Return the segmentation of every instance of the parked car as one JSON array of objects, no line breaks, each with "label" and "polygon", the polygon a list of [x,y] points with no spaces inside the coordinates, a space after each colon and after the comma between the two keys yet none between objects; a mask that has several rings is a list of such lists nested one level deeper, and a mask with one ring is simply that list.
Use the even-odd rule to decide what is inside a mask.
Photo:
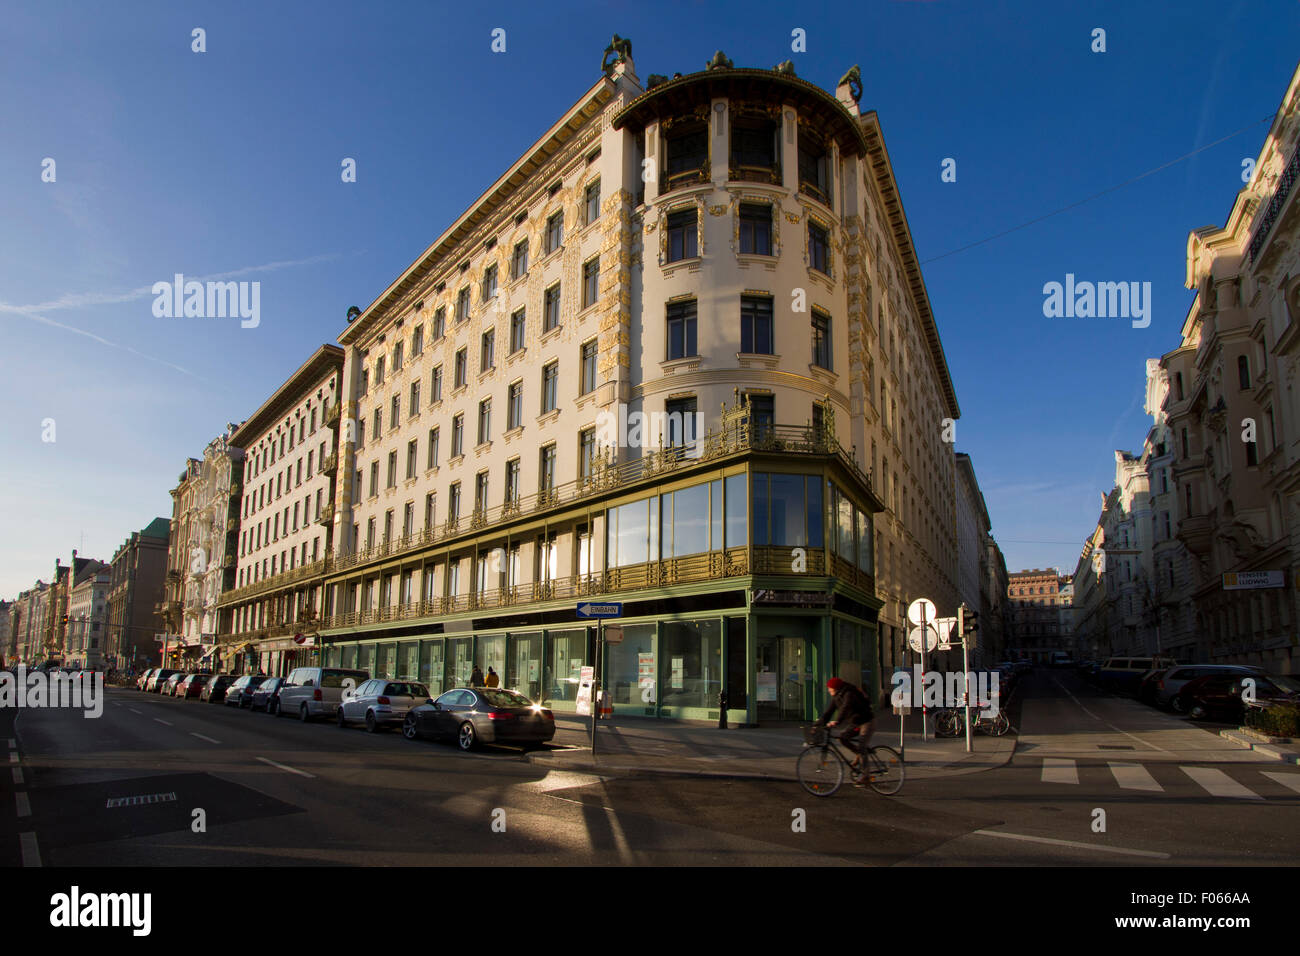
[{"label": "parked car", "polygon": [[514,691],[497,688],[460,688],[451,689],[436,699],[411,708],[403,722],[403,735],[409,739],[428,737],[439,739],[454,739],[462,750],[469,751],[481,743],[508,743],[528,746],[550,741],[556,732],[553,712]]},{"label": "parked car", "polygon": [[158,692],[164,696],[174,696],[177,687],[186,679],[190,676],[187,672],[175,671],[161,681]]},{"label": "parked car", "polygon": [[1194,665],[1177,666],[1167,669],[1158,682],[1156,690],[1156,703],[1160,706],[1168,706],[1177,713],[1186,713],[1182,709],[1184,702],[1176,699],[1179,692],[1188,682],[1199,678],[1226,674],[1243,675],[1263,675],[1263,669],[1257,666],[1241,665],[1210,665],[1198,664]]},{"label": "parked car", "polygon": [[1136,694],[1142,676],[1151,670],[1160,668],[1173,666],[1175,662],[1168,657],[1110,657],[1101,668],[1098,676],[1101,687],[1113,693]]},{"label": "parked car", "polygon": [[298,667],[290,673],[280,693],[276,715],[290,714],[298,716],[304,722],[319,717],[335,718],[346,686],[356,688],[369,679],[370,675],[366,671],[321,667]]},{"label": "parked car", "polygon": [[136,688],[143,691],[152,676],[158,669],[156,668],[148,668],[137,677],[136,682]]},{"label": "parked car", "polygon": [[285,683],[285,679],[281,677],[267,677],[262,679],[252,690],[249,706],[250,710],[261,710],[273,715],[277,714],[279,709],[279,695]]},{"label": "parked car", "polygon": [[211,676],[202,689],[200,695],[200,700],[212,703],[218,703],[223,701],[228,693],[228,689],[237,679],[235,675],[225,674],[217,674]]},{"label": "parked car", "polygon": [[367,731],[374,733],[386,726],[401,726],[410,708],[430,700],[429,689],[423,683],[376,678],[366,681],[354,690],[344,690],[337,714],[338,727],[344,728],[351,722],[364,721]]},{"label": "parked car", "polygon": [[161,693],[168,680],[180,672],[174,669],[158,668],[150,677],[145,689],[150,692]]},{"label": "parked car", "polygon": [[1238,721],[1244,717],[1245,705],[1242,700],[1243,680],[1254,679],[1253,697],[1256,703],[1263,706],[1281,703],[1300,704],[1300,683],[1293,677],[1245,673],[1219,672],[1193,679],[1184,684],[1174,699],[1184,712],[1197,719],[1216,715]]},{"label": "parked car", "polygon": [[205,673],[191,673],[178,683],[173,692],[174,696],[182,699],[199,698],[206,684],[212,675]]},{"label": "parked car", "polygon": [[1136,697],[1140,702],[1152,705],[1157,704],[1157,681],[1166,672],[1167,668],[1157,668],[1147,672],[1140,678]]},{"label": "parked car", "polygon": [[254,691],[261,683],[268,679],[262,675],[245,675],[235,679],[226,690],[224,697],[224,703],[229,706],[236,706],[242,709],[251,705]]}]

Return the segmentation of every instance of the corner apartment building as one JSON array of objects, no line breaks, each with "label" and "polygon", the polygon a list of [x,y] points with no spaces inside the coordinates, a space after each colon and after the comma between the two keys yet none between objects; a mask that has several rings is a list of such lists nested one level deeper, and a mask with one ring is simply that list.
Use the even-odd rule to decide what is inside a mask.
[{"label": "corner apartment building", "polygon": [[[875,687],[902,656],[906,602],[924,594],[952,614],[958,601],[955,463],[942,423],[960,415],[876,116],[859,112],[856,68],[831,95],[782,68],[737,69],[720,53],[703,72],[639,80],[626,50],[559,120],[340,335],[345,357],[338,488],[319,660],[427,681],[434,691],[467,681],[474,665],[495,667],[507,685],[571,710],[582,666],[599,665],[615,711],[636,716],[717,717],[723,692],[730,720],[806,719],[821,703],[825,678],[836,673]],[[623,603],[618,642],[597,649],[595,627],[576,613],[590,599]]]},{"label": "corner apartment building", "polygon": [[67,607],[68,618],[63,648],[63,658],[66,663],[92,669],[105,668],[104,654],[108,629],[108,596],[111,583],[111,567],[102,561],[80,558],[74,548],[70,568],[70,591]]},{"label": "corner apartment building", "polygon": [[159,516],[138,532],[133,532],[115,552],[110,562],[111,578],[108,596],[108,635],[105,658],[106,666],[125,667],[137,662],[147,661],[158,666],[164,645],[156,639],[162,634],[162,620],[157,610],[163,599],[171,520]]},{"label": "corner apartment building", "polygon": [[[283,673],[304,655],[305,635],[314,634],[321,614],[323,581],[332,545],[343,349],[323,344],[241,425],[228,433],[223,454],[231,470],[212,469],[223,476],[205,496],[198,539],[210,568],[221,543],[229,542],[217,566],[231,569],[230,587],[215,598],[223,667],[228,670],[260,669],[269,674]],[[203,599],[205,608],[217,581],[210,577]],[[222,519],[222,500],[233,500],[235,507]],[[242,458],[242,481],[236,480],[234,462]]]}]

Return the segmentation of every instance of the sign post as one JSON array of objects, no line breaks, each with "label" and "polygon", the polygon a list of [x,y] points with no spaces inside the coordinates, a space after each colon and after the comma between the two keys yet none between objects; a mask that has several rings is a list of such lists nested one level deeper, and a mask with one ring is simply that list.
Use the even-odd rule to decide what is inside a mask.
[{"label": "sign post", "polygon": [[[920,655],[923,679],[926,669],[926,651],[934,649],[930,642],[932,637],[937,645],[937,634],[934,633],[931,625],[937,618],[937,610],[935,604],[927,598],[918,598],[909,604],[907,614],[909,621],[920,630],[920,645],[917,649]],[[927,708],[922,694],[922,728],[921,737],[923,741],[927,738]]]},{"label": "sign post", "polygon": [[[590,698],[589,703],[591,718],[591,750],[594,758],[597,751],[597,723],[600,707],[601,664],[604,651],[604,619],[621,617],[623,609],[622,602],[586,602],[576,606],[576,614],[578,618],[586,620],[595,619],[599,622],[596,647],[596,659],[589,688]],[[618,641],[622,640],[622,633],[620,629]]]}]

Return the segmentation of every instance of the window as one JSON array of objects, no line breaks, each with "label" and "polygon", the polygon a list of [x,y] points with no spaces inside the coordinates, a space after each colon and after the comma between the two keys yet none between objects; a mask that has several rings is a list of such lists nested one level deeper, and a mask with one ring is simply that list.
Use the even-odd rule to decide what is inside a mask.
[{"label": "window", "polygon": [[[394,513],[391,509],[385,512],[383,542],[386,546],[392,542],[393,534],[393,521]],[[386,578],[384,581],[384,593],[383,604],[389,604],[387,594],[388,582]]]},{"label": "window", "polygon": [[523,384],[521,380],[510,384],[508,392],[507,425],[508,431],[522,426],[522,400]]},{"label": "window", "polygon": [[829,316],[814,310],[812,314],[811,324],[812,330],[812,364],[827,370],[832,370],[831,327],[831,320]]},{"label": "window", "polygon": [[580,373],[581,379],[580,394],[587,394],[595,390],[597,382],[597,343],[594,339],[585,343],[581,346],[580,359]]},{"label": "window", "polygon": [[600,182],[598,178],[586,187],[584,194],[584,223],[589,225],[597,220],[600,215]]},{"label": "window", "polygon": [[579,448],[580,452],[579,463],[579,478],[586,479],[592,476],[596,448],[595,427],[581,430],[579,437]]},{"label": "window", "polygon": [[598,295],[599,271],[599,257],[596,257],[583,264],[583,308],[590,307],[596,303]]},{"label": "window", "polygon": [[512,354],[525,348],[526,316],[525,309],[519,309],[511,315],[510,326],[510,353]]},{"label": "window", "polygon": [[494,356],[494,329],[489,329],[482,334],[481,341],[481,353],[480,372],[484,372],[495,367]]},{"label": "window", "polygon": [[449,491],[448,514],[448,522],[454,522],[458,520],[459,516],[461,497],[461,486],[459,482],[451,484]]},{"label": "window", "polygon": [[755,436],[770,436],[775,422],[774,407],[774,397],[769,394],[760,394],[746,393],[743,397],[749,400],[751,417],[750,423],[753,427]]},{"label": "window", "polygon": [[667,242],[667,261],[671,262],[697,257],[697,210],[693,208],[671,213],[667,218],[668,237]]},{"label": "window", "polygon": [[420,382],[417,380],[410,385],[410,410],[409,414],[413,417],[418,414],[420,407]]},{"label": "window", "polygon": [[302,469],[303,463],[301,459],[296,462],[295,471],[295,487],[301,486],[302,480]]},{"label": "window", "polygon": [[506,468],[505,503],[515,503],[519,501],[520,481],[520,459],[516,458],[507,462]]},{"label": "window", "polygon": [[453,420],[453,429],[451,454],[452,458],[460,457],[463,453],[464,414],[460,413],[455,416]]},{"label": "window", "polygon": [[830,276],[828,236],[827,230],[814,222],[809,222],[809,267]]},{"label": "window", "polygon": [[799,154],[798,158],[799,170],[800,191],[812,196],[826,205],[830,206],[829,157],[825,145],[814,135],[802,127],[799,131]]},{"label": "window", "polygon": [[393,371],[396,372],[402,368],[404,356],[403,353],[404,345],[402,341],[398,341],[394,346],[393,359]]},{"label": "window", "polygon": [[770,297],[760,296],[741,296],[741,352],[753,354],[773,354],[773,301]]},{"label": "window", "polygon": [[456,308],[456,320],[457,324],[462,323],[468,319],[470,308],[470,290],[468,286],[463,288],[458,292]]},{"label": "window", "polygon": [[497,293],[498,281],[498,268],[497,264],[493,263],[486,268],[482,281],[481,296],[482,301],[487,301],[494,297]]},{"label": "window", "polygon": [[393,396],[390,405],[390,429],[397,428],[400,423],[400,396]]},{"label": "window", "polygon": [[371,466],[370,487],[370,496],[373,497],[377,495],[379,490],[378,482],[379,480],[379,465],[378,461],[374,461]]},{"label": "window", "polygon": [[486,399],[479,402],[477,443],[481,445],[491,441],[490,433],[491,429],[491,399]]},{"label": "window", "polygon": [[544,318],[543,333],[548,332],[558,327],[560,323],[560,284],[556,283],[545,291],[544,302]]},{"label": "window", "polygon": [[546,227],[546,252],[549,254],[559,249],[563,241],[563,211],[558,211],[548,217]]},{"label": "window", "polygon": [[[376,365],[375,380],[376,386],[384,383],[384,359],[382,356],[377,359]],[[283,451],[283,446],[280,450]]]},{"label": "window", "polygon": [[[375,546],[376,523],[376,519],[372,517],[368,519],[367,528],[367,549],[371,549]],[[366,602],[369,603],[369,597]],[[370,587],[367,584],[367,589]]]},{"label": "window", "polygon": [[425,510],[425,531],[433,529],[436,515],[436,494],[430,493],[426,495]]},{"label": "window", "polygon": [[455,357],[455,373],[454,388],[458,389],[466,385],[467,381],[467,348],[463,347],[456,352]]},{"label": "window", "polygon": [[434,341],[438,341],[445,337],[445,323],[446,311],[445,307],[439,307],[435,312],[434,316],[432,334]]},{"label": "window", "polygon": [[1245,443],[1246,451],[1246,464],[1249,466],[1254,466],[1258,464],[1258,446],[1257,442],[1252,441]]},{"label": "window", "polygon": [[521,278],[528,272],[528,241],[525,239],[516,244],[514,248],[511,263],[511,276],[512,280]]},{"label": "window", "polygon": [[378,441],[382,433],[382,409],[378,407],[374,410],[373,423],[373,432],[375,440]]},{"label": "window", "polygon": [[696,299],[670,303],[667,308],[667,355],[669,360],[679,359],[697,354],[696,322]]},{"label": "window", "polygon": [[708,177],[708,125],[702,123],[685,126],[675,126],[665,142],[666,164],[666,175],[661,177],[665,192],[686,184],[705,181]]},{"label": "window", "polygon": [[476,475],[475,484],[475,494],[474,511],[481,512],[485,511],[488,506],[488,498],[489,480],[487,472],[482,472]]},{"label": "window", "polygon": [[413,333],[411,350],[413,358],[421,355],[423,346],[423,334],[424,330],[422,325],[416,327]]},{"label": "window", "polygon": [[430,402],[434,404],[442,401],[443,368],[440,364],[433,369],[431,379]]},{"label": "window", "polygon": [[[409,538],[414,530],[414,504],[411,502],[407,502],[404,508],[403,529],[403,538]],[[407,590],[409,591],[409,571],[408,574]]]},{"label": "window", "polygon": [[682,447],[696,440],[697,402],[696,398],[687,398],[668,401],[665,406],[666,419],[665,428],[667,434],[663,436],[668,447]]},{"label": "window", "polygon": [[554,361],[544,366],[542,376],[542,388],[541,409],[542,413],[550,412],[556,408],[556,396],[558,376],[558,361]]},{"label": "window", "polygon": [[777,125],[773,121],[748,119],[739,119],[732,123],[730,138],[730,154],[731,177],[735,179],[749,179],[768,182],[779,181],[773,177],[778,165]]},{"label": "window", "polygon": [[739,237],[741,254],[772,255],[772,206],[757,204],[742,204],[740,208]]},{"label": "window", "polygon": [[395,488],[397,480],[397,451],[391,451],[388,457],[387,480],[386,488]]},{"label": "window", "polygon": [[438,466],[439,446],[440,432],[439,428],[432,428],[429,433],[429,441],[427,459],[427,468],[431,469]]},{"label": "window", "polygon": [[548,492],[555,487],[555,473],[556,447],[553,443],[540,449],[539,462],[539,492]]},{"label": "window", "polygon": [[1250,388],[1250,380],[1249,363],[1247,357],[1243,355],[1238,357],[1237,362],[1239,381],[1239,387],[1243,390]]},{"label": "window", "polygon": [[414,479],[416,475],[418,448],[418,439],[414,439],[408,442],[407,452],[406,480]]}]

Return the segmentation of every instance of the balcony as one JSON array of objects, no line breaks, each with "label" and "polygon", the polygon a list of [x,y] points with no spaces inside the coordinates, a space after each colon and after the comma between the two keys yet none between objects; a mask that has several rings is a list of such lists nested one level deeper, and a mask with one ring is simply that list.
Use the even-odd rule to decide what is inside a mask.
[{"label": "balcony", "polygon": [[1252,237],[1249,249],[1250,260],[1253,265],[1262,250],[1273,227],[1279,218],[1297,178],[1300,177],[1300,144],[1297,144],[1279,178],[1277,186]]},{"label": "balcony", "polygon": [[1210,516],[1195,516],[1182,518],[1179,522],[1177,537],[1186,546],[1188,550],[1198,555],[1208,555],[1213,540],[1213,524]]},{"label": "balcony", "polygon": [[737,181],[754,182],[779,186],[783,184],[783,174],[779,164],[769,165],[744,165],[736,164],[729,167],[728,177],[730,181]]},{"label": "balcony", "polygon": [[665,194],[674,190],[708,183],[710,179],[710,166],[706,159],[698,168],[694,167],[674,173],[670,173],[665,170],[661,176],[661,186],[660,193]]},{"label": "balcony", "polygon": [[219,606],[223,607],[320,577],[331,570],[332,564],[328,557],[301,566],[290,571],[281,573],[234,589],[221,594],[218,602]]},{"label": "balcony", "polygon": [[329,407],[324,416],[324,423],[327,427],[336,428],[339,424],[341,417],[341,404],[338,402],[334,402]]},{"label": "balcony", "polygon": [[320,473],[332,476],[336,473],[338,465],[338,454],[335,452],[327,456],[320,465]]},{"label": "balcony", "polygon": [[326,527],[332,526],[334,517],[334,506],[332,502],[325,505],[321,508],[320,515],[316,518],[316,523]]}]

